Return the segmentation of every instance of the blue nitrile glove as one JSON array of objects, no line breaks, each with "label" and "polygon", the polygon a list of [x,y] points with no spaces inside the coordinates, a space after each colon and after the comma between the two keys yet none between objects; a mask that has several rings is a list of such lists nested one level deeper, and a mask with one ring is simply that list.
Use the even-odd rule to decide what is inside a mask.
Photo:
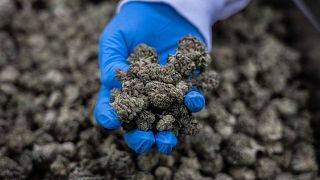
[{"label": "blue nitrile glove", "polygon": [[124,135],[124,138],[127,143],[129,147],[133,149],[139,154],[143,153],[147,151],[153,146],[155,142],[155,138],[153,132],[151,131],[144,131],[137,129],[126,132]]},{"label": "blue nitrile glove", "polygon": [[169,154],[173,149],[176,145],[177,143],[178,142],[176,137],[172,132],[168,131],[160,131],[155,134],[156,145],[156,149],[161,153],[165,154]]},{"label": "blue nitrile glove", "polygon": [[197,112],[201,110],[205,105],[205,99],[201,92],[198,88],[194,87],[195,88],[191,88],[191,89],[187,94],[184,99],[184,103],[188,109],[192,112]]},{"label": "blue nitrile glove", "polygon": [[[117,80],[114,72],[118,69],[127,70],[129,66],[125,60],[138,44],[144,43],[156,49],[159,56],[159,64],[165,64],[168,54],[174,54],[179,39],[189,34],[197,37],[204,42],[204,39],[197,29],[168,5],[156,3],[131,2],[123,6],[119,13],[113,19],[103,32],[100,38],[99,47],[99,61],[101,76],[101,84],[102,84],[94,112],[97,122],[105,128],[112,129],[119,127],[122,123],[117,117],[115,112],[110,104],[110,90],[114,88],[121,88],[121,83]],[[149,150],[155,144],[158,151],[164,153],[170,153],[177,143],[177,139],[172,132],[156,132],[155,134],[151,131],[132,130],[125,133],[124,138],[129,147],[138,153],[142,153]],[[198,111],[204,106],[204,98],[198,91],[191,91],[186,94],[185,99],[186,106],[193,112]]]}]

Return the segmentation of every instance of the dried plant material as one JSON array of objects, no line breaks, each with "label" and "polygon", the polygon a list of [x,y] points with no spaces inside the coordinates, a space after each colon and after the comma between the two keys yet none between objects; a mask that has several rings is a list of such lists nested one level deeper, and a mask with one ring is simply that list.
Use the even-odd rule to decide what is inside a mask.
[{"label": "dried plant material", "polygon": [[[201,124],[201,130],[197,135],[180,137],[176,149],[169,155],[163,155],[155,151],[149,152],[143,157],[133,154],[124,141],[120,129],[107,131],[97,125],[92,113],[99,87],[99,72],[97,68],[97,41],[102,29],[112,17],[117,1],[97,0],[93,1],[75,0],[0,0],[0,171],[0,180],[40,179],[53,180],[59,179],[84,180],[150,179],[155,180],[185,179],[204,180],[253,180],[257,179],[294,180],[319,180],[319,128],[312,123],[312,119],[320,119],[308,109],[308,99],[317,100],[304,85],[309,83],[308,75],[301,79],[299,75],[307,73],[311,78],[319,78],[305,66],[311,56],[314,62],[313,68],[319,69],[319,48],[301,52],[290,47],[290,41],[300,46],[291,28],[286,27],[286,23],[301,25],[300,21],[290,22],[286,13],[273,9],[267,1],[263,3],[252,1],[247,9],[215,26],[212,57],[216,60],[211,63],[220,76],[220,84],[214,91],[207,94],[207,105],[204,110],[195,114]],[[154,55],[155,50],[145,46],[139,55],[129,57],[133,72],[128,81],[126,72],[118,72],[118,77],[129,83],[123,83],[123,88],[129,96],[137,97],[149,102],[145,89],[146,82],[153,81],[171,84],[178,89],[189,88],[189,82],[181,83],[186,78],[185,74],[200,66],[195,63],[185,66],[194,57],[188,49],[179,49],[184,52],[168,57],[175,63],[165,66],[157,64],[158,57]],[[176,102],[168,109],[161,109],[162,113],[154,112],[144,108],[150,105],[129,104],[130,107],[138,107],[142,109],[136,116],[141,118],[140,129],[156,128],[158,124],[169,129],[178,123],[193,125],[187,108]],[[134,117],[129,123],[123,123],[126,129],[138,128]],[[122,90],[114,89],[112,101]],[[241,142],[254,141],[252,148]],[[200,84],[203,89],[216,83]],[[144,65],[138,63],[139,57],[144,57]],[[196,42],[188,39],[184,44]],[[177,74],[176,67],[182,67]],[[311,38],[302,38],[309,42]],[[205,57],[201,62],[207,62]],[[256,152],[258,146],[262,148]],[[195,80],[191,82],[197,85]]]},{"label": "dried plant material", "polygon": [[[117,78],[122,84],[122,90],[113,90],[111,95],[112,105],[118,116],[118,118],[124,122],[123,126],[127,129],[129,123],[131,129],[136,127],[142,130],[151,130],[156,129],[160,131],[169,130],[175,132],[176,135],[187,135],[197,133],[199,128],[198,123],[189,111],[185,107],[183,103],[183,99],[186,94],[194,85],[208,93],[218,86],[219,77],[216,72],[207,69],[211,59],[204,44],[200,40],[195,37],[188,35],[180,40],[175,54],[168,57],[168,63],[163,66],[158,63],[158,58],[155,49],[143,44],[137,46],[134,52],[129,56],[128,61],[130,66],[128,72],[117,71]],[[181,111],[176,111],[173,109],[184,109]]]}]

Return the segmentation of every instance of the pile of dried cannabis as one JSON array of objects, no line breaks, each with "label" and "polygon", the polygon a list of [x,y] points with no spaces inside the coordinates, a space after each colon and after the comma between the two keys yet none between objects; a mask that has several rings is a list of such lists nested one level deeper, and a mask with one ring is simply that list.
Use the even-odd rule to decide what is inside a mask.
[{"label": "pile of dried cannabis", "polygon": [[203,90],[210,91],[218,86],[218,76],[216,72],[211,70],[206,70],[211,60],[205,45],[198,39],[190,35],[188,35],[179,41],[178,46],[174,55],[169,55],[167,64],[163,65],[159,65],[156,50],[144,44],[138,45],[133,53],[129,56],[128,61],[130,67],[127,72],[121,71],[117,71],[117,77],[122,84],[122,89],[113,89],[111,97],[112,105],[117,113],[119,119],[125,123],[123,125],[125,129],[129,129],[138,128],[142,130],[147,130],[156,129],[160,131],[167,130],[173,131],[177,135],[187,135],[194,134],[199,130],[199,125],[197,121],[191,114],[191,113],[183,103],[184,95],[191,89],[195,87]]},{"label": "pile of dried cannabis", "polygon": [[0,0],[0,153],[0,180],[21,179],[42,179],[51,180],[62,179],[79,180],[83,179],[170,180],[271,180],[320,180],[314,138],[320,140],[319,136],[313,136],[312,131],[317,129],[310,125],[313,114],[310,114],[307,104],[310,93],[303,85],[306,81],[299,78],[301,73],[300,56],[303,63],[307,59],[298,51],[290,48],[287,43],[288,38],[296,38],[284,22],[285,14],[270,7],[261,5],[261,1],[253,1],[246,10],[215,26],[213,57],[215,61],[211,63],[222,79],[218,88],[208,95],[206,108],[195,116],[205,125],[197,135],[181,137],[174,151],[169,155],[159,154],[155,149],[139,156],[134,155],[123,139],[123,132],[121,128],[111,131],[107,131],[97,124],[92,112],[99,87],[99,74],[97,60],[97,44],[101,31],[113,15],[117,0],[96,0],[92,1],[74,0]]}]

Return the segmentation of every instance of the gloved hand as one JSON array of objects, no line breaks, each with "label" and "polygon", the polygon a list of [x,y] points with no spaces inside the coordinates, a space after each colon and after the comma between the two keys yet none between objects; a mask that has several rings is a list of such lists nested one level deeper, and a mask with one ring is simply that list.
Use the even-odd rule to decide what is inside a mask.
[{"label": "gloved hand", "polygon": [[[193,26],[190,22],[177,13],[174,9],[167,5],[158,3],[129,2],[123,6],[118,14],[112,19],[110,23],[105,29],[101,35],[99,43],[99,62],[101,77],[101,87],[94,112],[97,122],[105,128],[112,129],[119,127],[123,123],[118,118],[110,103],[110,93],[113,88],[121,88],[121,83],[116,79],[115,72],[117,69],[128,70],[129,66],[126,61],[127,57],[131,54],[137,45],[143,43],[156,49],[159,57],[159,64],[165,64],[168,54],[174,54],[177,46],[178,40],[188,34],[195,36],[204,42],[204,38],[200,33],[197,28]],[[159,152],[164,153],[170,153],[177,143],[177,139],[173,133],[169,131],[154,132],[135,129],[124,134],[124,138],[129,147],[138,153],[142,153],[147,151],[154,145]],[[196,112],[202,109],[205,104],[205,100],[199,90],[192,90],[185,95],[184,103],[191,112]]]}]

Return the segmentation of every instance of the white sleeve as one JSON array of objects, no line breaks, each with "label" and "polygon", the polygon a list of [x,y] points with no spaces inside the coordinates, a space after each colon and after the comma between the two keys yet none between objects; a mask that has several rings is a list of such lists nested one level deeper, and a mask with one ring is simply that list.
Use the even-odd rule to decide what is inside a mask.
[{"label": "white sleeve", "polygon": [[155,2],[164,3],[169,5],[173,7],[177,12],[188,20],[192,24],[197,28],[204,37],[209,50],[211,50],[212,42],[212,26],[215,21],[223,19],[231,15],[245,7],[248,4],[249,0],[122,0],[118,6],[117,11],[119,11],[123,5],[129,2],[135,1],[146,2]]}]

